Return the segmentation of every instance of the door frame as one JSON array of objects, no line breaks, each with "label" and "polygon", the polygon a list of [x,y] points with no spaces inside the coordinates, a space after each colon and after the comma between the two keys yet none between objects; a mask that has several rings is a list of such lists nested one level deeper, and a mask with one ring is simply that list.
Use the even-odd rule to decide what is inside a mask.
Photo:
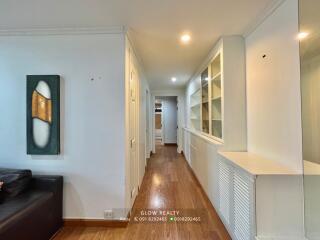
[{"label": "door frame", "polygon": [[160,91],[152,91],[151,94],[152,105],[150,109],[151,110],[152,122],[152,142],[151,140],[152,146],[152,153],[156,153],[155,144],[155,118],[154,114],[155,110],[155,97],[166,96],[170,96],[177,97],[178,112],[177,113],[177,124],[178,128],[177,133],[177,146],[178,144],[177,152],[180,154],[183,148],[182,143],[183,145],[182,138],[182,131],[185,126],[185,100],[184,95],[185,97],[185,91],[181,89],[181,90]]}]

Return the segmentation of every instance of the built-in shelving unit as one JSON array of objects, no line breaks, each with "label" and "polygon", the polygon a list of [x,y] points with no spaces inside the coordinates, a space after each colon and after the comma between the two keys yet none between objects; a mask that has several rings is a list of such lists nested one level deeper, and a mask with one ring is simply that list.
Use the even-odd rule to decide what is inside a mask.
[{"label": "built-in shelving unit", "polygon": [[[246,150],[246,115],[245,74],[245,51],[243,38],[240,36],[228,36],[221,39],[212,50],[205,61],[198,70],[198,72],[194,77],[190,88],[194,91],[199,90],[201,94],[200,100],[201,104],[198,113],[200,113],[200,128],[199,132],[205,136],[211,138],[218,143],[224,144],[224,149],[232,151],[242,151]],[[193,130],[199,130],[199,125],[191,124],[190,127]],[[189,117],[193,123],[194,121],[193,109]],[[194,108],[191,104],[189,107]]]},{"label": "built-in shelving unit", "polygon": [[[195,93],[191,97],[190,105],[191,111],[190,118],[191,124],[191,128],[196,130],[200,130],[204,134],[212,137],[220,142],[223,142],[223,117],[222,104],[223,100],[222,85],[223,87],[222,80],[221,56],[220,50],[217,55],[213,58],[209,65],[203,70],[200,76],[200,89]],[[200,99],[198,94],[201,94]]]},{"label": "built-in shelving unit", "polygon": [[[190,100],[191,92],[200,91],[200,103],[199,116],[201,125],[199,130],[192,125],[184,130],[184,153],[191,167],[227,229],[232,239],[239,240],[286,239],[302,239],[295,236],[294,228],[300,224],[298,219],[302,213],[300,205],[301,197],[302,177],[301,173],[284,165],[274,162],[270,153],[271,159],[263,157],[268,157],[267,151],[261,156],[247,152],[246,103],[245,47],[245,42],[242,36],[224,36],[214,47],[208,56],[200,66],[197,72],[188,85],[186,93]],[[314,178],[314,175],[320,175],[320,168],[309,162],[305,162],[305,168],[309,173],[306,179]],[[194,108],[191,103],[188,108]]]}]

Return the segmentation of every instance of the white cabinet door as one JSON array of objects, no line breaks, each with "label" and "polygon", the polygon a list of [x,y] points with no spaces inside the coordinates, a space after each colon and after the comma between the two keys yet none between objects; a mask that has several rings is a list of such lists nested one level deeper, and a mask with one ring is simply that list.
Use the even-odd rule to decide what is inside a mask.
[{"label": "white cabinet door", "polygon": [[232,167],[222,161],[219,161],[219,175],[218,173],[219,181],[218,187],[219,197],[219,206],[220,214],[222,215],[224,222],[228,227],[230,230],[229,226],[231,225],[231,218],[230,218],[232,206],[231,203],[232,183],[233,185],[232,172]]},{"label": "white cabinet door", "polygon": [[235,168],[234,175],[234,195],[233,199],[234,203],[233,205],[234,219],[233,226],[234,224],[234,234],[237,240],[249,240],[254,239],[255,235],[254,209],[254,181],[248,176]]},{"label": "white cabinet door", "polygon": [[226,162],[220,159],[218,165],[218,193],[219,205],[218,207],[220,215],[233,240],[254,240],[256,234],[255,219],[255,197],[254,188],[255,181],[253,177],[245,173],[241,170]]}]

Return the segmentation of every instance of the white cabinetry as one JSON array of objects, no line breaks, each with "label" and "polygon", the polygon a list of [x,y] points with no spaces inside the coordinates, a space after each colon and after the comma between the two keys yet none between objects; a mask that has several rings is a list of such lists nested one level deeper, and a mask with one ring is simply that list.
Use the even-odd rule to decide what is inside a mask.
[{"label": "white cabinetry", "polygon": [[302,200],[301,191],[303,183],[302,180],[302,175],[292,170],[273,161],[248,152],[221,152],[222,144],[196,131],[189,129],[184,129],[185,141],[188,141],[189,145],[185,147],[189,150],[188,161],[199,181],[227,229],[233,240],[296,240],[301,239],[298,235],[301,224],[299,216],[302,214],[300,204]]},{"label": "white cabinetry", "polygon": [[[301,239],[301,223],[303,197],[301,193],[303,186],[302,175],[276,163],[271,159],[266,160],[256,155],[247,152],[246,105],[245,56],[245,48],[244,39],[240,36],[227,36],[221,38],[200,67],[194,77],[189,83],[186,92],[189,113],[188,117],[189,121],[188,128],[184,129],[187,143],[184,151],[189,153],[189,163],[202,186],[225,225],[233,240],[292,240]],[[284,156],[274,156],[275,160]],[[194,110],[195,106],[201,106]]]},{"label": "white cabinetry", "polygon": [[219,184],[217,195],[218,195],[219,203],[218,211],[222,220],[227,228],[234,240],[250,240],[254,239],[256,232],[254,217],[255,216],[254,209],[255,198],[254,187],[255,182],[253,177],[245,173],[241,170],[233,166],[222,159],[220,159],[218,163],[218,173],[219,177],[218,186]]},{"label": "white cabinetry", "polygon": [[218,207],[216,206],[217,211],[229,232],[233,240],[278,239],[300,239],[295,233],[300,224],[299,221],[300,211],[299,204],[301,201],[301,197],[299,189],[302,187],[302,175],[288,168],[270,160],[264,159],[257,155],[246,152],[220,152],[218,162],[218,172],[219,178],[218,183],[219,187],[217,192],[219,201]]},{"label": "white cabinetry", "polygon": [[211,138],[218,142],[223,143],[224,149],[241,151],[246,150],[246,109],[245,104],[246,100],[245,91],[245,46],[243,37],[239,36],[225,36],[218,42],[209,55],[207,59],[193,79],[198,83],[189,96],[190,110],[189,120],[190,118],[190,128],[201,133],[206,136]]}]

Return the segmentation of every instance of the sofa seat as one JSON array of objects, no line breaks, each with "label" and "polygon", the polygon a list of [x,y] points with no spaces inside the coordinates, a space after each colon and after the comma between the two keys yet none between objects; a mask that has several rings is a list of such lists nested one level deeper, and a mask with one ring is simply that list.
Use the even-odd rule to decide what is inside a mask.
[{"label": "sofa seat", "polygon": [[63,226],[62,215],[62,194],[63,178],[60,176],[33,176],[31,181],[27,190],[14,197],[6,198],[4,202],[0,204],[0,240],[48,240]]},{"label": "sofa seat", "polygon": [[19,218],[34,212],[35,210],[41,208],[48,201],[53,197],[53,192],[34,191],[30,192],[23,193],[1,204],[0,211],[0,232],[3,230],[4,226],[10,226],[10,221],[14,221]]}]

